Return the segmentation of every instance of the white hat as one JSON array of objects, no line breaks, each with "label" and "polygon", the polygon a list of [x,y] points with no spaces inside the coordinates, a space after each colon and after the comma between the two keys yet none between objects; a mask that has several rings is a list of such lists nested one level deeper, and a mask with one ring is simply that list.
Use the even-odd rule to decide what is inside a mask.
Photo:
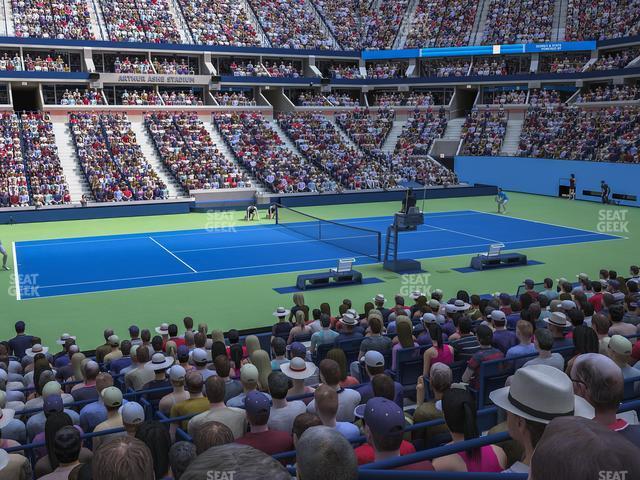
[{"label": "white hat", "polygon": [[436,322],[436,316],[432,313],[425,313],[421,318],[422,322],[427,323]]},{"label": "white hat", "polygon": [[177,365],[175,365],[170,368],[169,373],[170,380],[175,382],[176,381],[185,379],[186,375],[186,371],[183,366]]},{"label": "white hat", "polygon": [[145,413],[143,407],[138,403],[133,401],[129,401],[121,407],[120,412],[122,419],[122,423],[130,425],[138,425],[144,422],[145,418]]},{"label": "white hat", "polygon": [[346,312],[340,319],[340,320],[343,324],[353,326],[357,324],[357,319],[352,313],[348,312]]},{"label": "white hat", "polygon": [[585,273],[581,273],[577,275],[576,274],[576,278],[580,279],[581,280],[589,280],[589,276]]},{"label": "white hat", "polygon": [[377,294],[373,299],[374,302],[380,302],[385,303],[386,301],[386,299],[383,294]]},{"label": "white hat", "polygon": [[29,348],[25,350],[25,354],[30,357],[33,357],[39,353],[45,354],[48,352],[49,348],[44,346],[40,344],[36,344],[31,348]]},{"label": "white hat", "polygon": [[410,298],[413,300],[415,300],[420,297],[425,295],[422,292],[418,291],[413,291],[412,293],[411,291]]},{"label": "white hat", "polygon": [[155,328],[155,331],[160,334],[163,335],[168,335],[168,324],[166,323],[162,323],[160,326]]},{"label": "white hat", "polygon": [[455,313],[459,310],[455,307],[455,305],[447,303],[447,304],[444,305],[445,312],[451,314],[451,313]]},{"label": "white hat", "polygon": [[281,371],[288,377],[292,379],[305,379],[310,377],[314,374],[316,370],[316,366],[311,362],[307,362],[303,359],[299,357],[294,357],[290,362],[282,364],[280,367]]},{"label": "white hat", "polygon": [[553,312],[550,317],[544,318],[544,321],[550,325],[553,325],[559,327],[566,327],[572,325],[567,319],[565,314],[561,312]]},{"label": "white hat", "polygon": [[169,356],[165,357],[163,353],[159,352],[155,352],[152,356],[151,360],[146,363],[145,366],[147,368],[154,371],[166,369],[170,367],[174,364],[174,358]]},{"label": "white hat", "polygon": [[76,336],[72,336],[68,333],[63,333],[57,341],[56,339],[56,343],[59,345],[64,345],[68,339],[76,340]]},{"label": "white hat", "polygon": [[453,305],[456,307],[457,311],[465,311],[470,309],[470,304],[458,299],[457,301],[456,299]]},{"label": "white hat", "polygon": [[576,309],[577,307],[575,302],[571,300],[562,300],[560,306],[561,309],[566,311]]},{"label": "white hat", "polygon": [[274,316],[279,317],[283,317],[289,314],[290,312],[291,311],[283,307],[278,307],[273,313]]},{"label": "white hat", "polygon": [[191,357],[194,363],[198,364],[202,363],[206,363],[208,359],[207,353],[204,349],[200,348],[197,348],[192,351]]},{"label": "white hat", "polygon": [[491,320],[495,322],[499,322],[503,323],[506,322],[506,316],[504,312],[498,309],[496,309],[491,312]]},{"label": "white hat", "polygon": [[3,408],[4,409],[0,409],[0,429],[1,429],[8,425],[11,420],[13,420],[15,415],[15,411],[11,409]]},{"label": "white hat", "polygon": [[510,386],[499,389],[490,393],[490,399],[496,406],[528,420],[539,423],[547,424],[555,418],[562,416],[579,416],[587,418],[593,418],[595,414],[593,408],[587,401],[573,393],[573,382],[565,373],[550,365],[535,365],[518,369],[512,378]]}]

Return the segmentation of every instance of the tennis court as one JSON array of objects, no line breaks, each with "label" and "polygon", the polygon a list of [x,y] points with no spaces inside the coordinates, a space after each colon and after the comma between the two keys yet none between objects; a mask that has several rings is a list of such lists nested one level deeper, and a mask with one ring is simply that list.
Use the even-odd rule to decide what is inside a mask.
[{"label": "tennis court", "polygon": [[[342,257],[355,257],[359,265],[377,263],[379,249],[384,247],[384,234],[392,220],[390,216],[342,219],[331,222],[312,220],[292,210],[280,225],[264,225],[104,236],[14,242],[17,297],[22,300],[242,277],[330,268]],[[425,213],[425,223],[417,231],[400,233],[400,255],[410,258],[423,259],[484,252],[491,243],[504,243],[508,250],[620,239],[624,237],[471,210]]]}]

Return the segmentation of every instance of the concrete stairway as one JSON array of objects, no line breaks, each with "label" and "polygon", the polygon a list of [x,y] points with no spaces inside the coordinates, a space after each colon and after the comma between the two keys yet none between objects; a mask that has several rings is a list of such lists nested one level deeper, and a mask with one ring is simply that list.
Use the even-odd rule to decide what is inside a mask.
[{"label": "concrete stairway", "polygon": [[88,0],[87,3],[89,11],[90,19],[92,26],[93,31],[96,37],[95,39],[108,41],[109,37],[107,27],[103,17],[101,8],[98,0]]},{"label": "concrete stairway", "polygon": [[448,121],[444,134],[442,138],[448,140],[460,140],[463,127],[467,117],[458,117]]},{"label": "concrete stairway", "polygon": [[288,149],[292,151],[299,156],[303,157],[302,153],[298,149],[283,129],[281,128],[276,120],[271,120],[269,123],[271,127],[278,135]]},{"label": "concrete stairway", "polygon": [[180,8],[176,0],[167,0],[168,8],[171,15],[172,15],[176,22],[182,43],[185,44],[195,44],[194,40],[192,39],[191,32],[184,17]]},{"label": "concrete stairway", "polygon": [[486,22],[490,8],[490,0],[480,0],[476,13],[476,17],[474,21],[474,26],[470,38],[470,45],[479,45],[483,43],[484,37],[484,30]]},{"label": "concrete stairway", "polygon": [[554,11],[554,15],[552,27],[552,40],[557,41],[563,41],[565,38],[566,23],[567,17],[567,12],[568,0],[555,0]]},{"label": "concrete stairway", "polygon": [[510,156],[516,155],[519,145],[520,135],[522,131],[524,120],[522,119],[512,119],[508,121],[504,139],[500,152],[501,155]]},{"label": "concrete stairway", "polygon": [[393,153],[398,140],[398,138],[401,134],[405,123],[404,121],[394,120],[392,128],[384,142],[381,148],[384,153]]},{"label": "concrete stairway", "polygon": [[419,2],[419,0],[410,0],[407,10],[402,21],[402,23],[394,41],[392,48],[395,49],[400,49],[404,48],[405,43],[409,33]]},{"label": "concrete stairway", "polygon": [[162,161],[155,148],[152,138],[142,120],[136,120],[130,119],[131,127],[136,137],[137,142],[140,146],[145,159],[147,160],[163,182],[167,186],[168,192],[170,198],[187,196],[187,194],[167,168]]},{"label": "concrete stairway", "polygon": [[92,200],[92,195],[84,174],[79,163],[71,132],[65,118],[61,118],[52,120],[55,142],[58,149],[58,154],[69,189],[72,203],[79,203],[83,195]]},{"label": "concrete stairway", "polygon": [[327,118],[334,127],[339,134],[343,143],[348,146],[358,151],[362,151],[358,145],[353,141],[342,127],[337,123],[333,117],[327,115]]},{"label": "concrete stairway", "polygon": [[11,2],[10,0],[0,0],[2,3],[0,10],[0,36],[15,36],[15,31],[13,22]]},{"label": "concrete stairway", "polygon": [[256,187],[257,192],[262,193],[269,192],[252,174],[252,173],[237,162],[233,153],[225,141],[223,136],[215,126],[210,119],[205,119],[201,116],[200,118],[203,123],[205,128],[210,135],[212,140],[225,157],[238,166],[242,170],[246,172],[251,182],[252,186]]}]

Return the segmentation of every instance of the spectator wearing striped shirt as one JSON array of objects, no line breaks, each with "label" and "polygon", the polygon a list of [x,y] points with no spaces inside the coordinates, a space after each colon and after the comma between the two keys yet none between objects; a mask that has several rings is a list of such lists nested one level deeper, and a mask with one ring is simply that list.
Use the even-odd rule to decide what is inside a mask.
[{"label": "spectator wearing striped shirt", "polygon": [[493,340],[493,332],[487,325],[480,325],[477,329],[476,334],[481,348],[469,360],[465,371],[462,377],[463,383],[470,383],[472,387],[477,389],[479,386],[479,377],[480,367],[482,363],[494,360],[498,360],[504,358],[504,354],[499,350],[492,346]]},{"label": "spectator wearing striped shirt", "polygon": [[472,331],[472,322],[470,317],[464,316],[458,320],[457,335],[457,339],[450,339],[450,344],[454,350],[454,357],[455,361],[467,361],[476,353],[481,349],[480,344]]}]

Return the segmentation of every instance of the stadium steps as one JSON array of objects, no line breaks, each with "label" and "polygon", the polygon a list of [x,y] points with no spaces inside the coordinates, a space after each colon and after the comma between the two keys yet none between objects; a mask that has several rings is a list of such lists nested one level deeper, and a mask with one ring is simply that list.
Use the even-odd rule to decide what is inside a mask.
[{"label": "stadium steps", "polygon": [[299,156],[304,158],[304,156],[295,145],[290,138],[286,133],[280,126],[275,119],[268,122],[270,127],[275,131],[282,141],[287,148]]},{"label": "stadium steps", "polygon": [[325,22],[324,17],[314,3],[310,0],[306,0],[306,5],[308,11],[312,12],[315,17],[319,27],[326,37],[329,38],[333,45],[333,48],[337,50],[341,50],[343,49],[334,36],[328,24]]},{"label": "stadium steps", "polygon": [[410,0],[408,7],[393,45],[392,49],[400,49],[404,48],[405,43],[412,25],[412,21],[415,16],[416,11],[420,0]]},{"label": "stadium steps", "polygon": [[60,161],[69,189],[72,203],[79,203],[83,195],[86,195],[89,200],[93,198],[89,185],[82,170],[72,138],[71,130],[68,123],[66,123],[66,117],[56,118],[52,118],[53,131],[55,138],[55,142],[58,148],[58,154]]},{"label": "stadium steps", "polygon": [[481,0],[478,5],[476,16],[471,34],[470,41],[470,45],[482,45],[483,39],[484,29],[490,8],[491,0]]},{"label": "stadium steps", "polygon": [[446,127],[444,134],[442,138],[446,140],[460,140],[462,132],[462,128],[467,118],[463,116],[449,120]]},{"label": "stadium steps", "polygon": [[500,152],[501,155],[510,156],[515,156],[518,150],[520,137],[523,127],[524,119],[508,119],[505,135]]},{"label": "stadium steps", "polygon": [[337,132],[340,136],[343,143],[359,152],[364,153],[360,147],[355,143],[344,129],[336,122],[335,118],[331,116],[327,116],[327,118]]},{"label": "stadium steps", "polygon": [[394,120],[392,129],[391,129],[384,142],[381,149],[385,153],[393,153],[394,151],[399,137],[402,133],[405,122],[398,120]]},{"label": "stadium steps", "polygon": [[266,48],[271,48],[272,46],[271,42],[264,30],[253,7],[250,4],[248,0],[239,0],[243,8],[247,13],[247,16],[249,20],[254,27],[258,35],[261,40],[262,46]]},{"label": "stadium steps", "polygon": [[194,44],[196,43],[192,37],[190,28],[189,27],[176,0],[167,0],[168,10],[175,20],[177,25],[181,40],[183,44]]},{"label": "stadium steps", "polygon": [[258,193],[265,193],[269,191],[254,177],[250,171],[246,169],[243,165],[238,163],[235,156],[224,139],[218,128],[216,128],[212,121],[211,117],[200,115],[199,117],[208,133],[215,144],[225,157],[238,166],[240,170],[246,172],[246,173],[250,180],[252,185],[255,186]]},{"label": "stadium steps", "polygon": [[109,37],[108,30],[102,14],[102,11],[98,3],[99,0],[91,0],[87,2],[89,10],[90,20],[94,31],[96,35],[96,39],[108,41]]},{"label": "stadium steps", "polygon": [[554,17],[552,27],[552,40],[557,41],[562,41],[565,39],[565,35],[567,15],[568,0],[555,0],[554,11]]},{"label": "stadium steps", "polygon": [[12,15],[12,9],[10,0],[2,0],[2,7],[0,13],[1,17],[0,24],[0,35],[7,36],[15,36],[15,32]]},{"label": "stadium steps", "polygon": [[158,154],[152,139],[145,126],[143,120],[137,120],[133,118],[129,118],[131,128],[135,135],[137,142],[140,147],[144,157],[167,187],[170,198],[187,196],[187,194],[164,164]]}]

